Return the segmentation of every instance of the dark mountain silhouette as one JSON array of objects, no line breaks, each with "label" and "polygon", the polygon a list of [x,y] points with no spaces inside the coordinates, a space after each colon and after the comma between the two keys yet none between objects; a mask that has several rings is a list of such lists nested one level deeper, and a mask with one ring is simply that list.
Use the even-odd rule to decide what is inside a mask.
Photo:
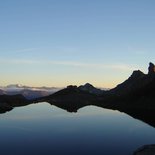
[{"label": "dark mountain silhouette", "polygon": [[13,109],[13,107],[22,106],[32,103],[23,96],[21,95],[0,95],[0,113],[5,113],[3,112],[9,111]]},{"label": "dark mountain silhouette", "polygon": [[142,87],[142,84],[145,84],[140,82],[144,81],[145,77],[145,74],[139,70],[136,71],[135,70],[132,74],[127,80],[120,84],[116,87],[110,90],[109,92],[113,94],[118,95],[118,96],[130,93],[139,87]]},{"label": "dark mountain silhouette", "polygon": [[82,85],[78,87],[80,90],[90,93],[90,94],[101,95],[104,93],[104,90],[103,90],[96,88],[92,85],[88,83],[84,84],[86,85]]},{"label": "dark mountain silhouette", "polygon": [[110,90],[106,91],[101,91],[103,92],[98,94],[90,92],[90,90],[95,90],[93,86],[89,84],[84,85],[79,87],[75,86],[69,86],[63,90],[59,91],[54,94],[47,97],[41,98],[33,102],[47,102],[53,105],[54,105],[71,112],[75,112],[82,107],[89,105],[95,105],[101,107],[116,110],[120,110],[118,111],[124,112],[133,117],[141,120],[155,127],[155,119],[153,119],[153,117],[155,109],[155,103],[154,105],[155,99],[155,67],[151,62],[148,69],[148,74],[145,74],[138,70],[133,72],[131,76],[126,80],[125,81],[114,88]]},{"label": "dark mountain silhouette", "polygon": [[84,105],[89,105],[95,103],[98,98],[97,95],[90,93],[76,86],[73,86],[71,85],[66,88],[59,91],[49,96],[40,98],[36,100],[33,101],[36,102],[47,102],[51,104],[55,105],[61,108],[67,109],[67,111],[74,112],[78,111],[76,110],[78,109]]},{"label": "dark mountain silhouette", "polygon": [[77,112],[77,110],[85,106],[90,105],[95,105],[101,107],[110,109],[117,110],[124,112],[133,117],[141,120],[155,127],[154,111],[155,111],[155,74],[155,67],[153,63],[149,63],[148,74],[145,74],[138,70],[133,72],[131,76],[125,81],[114,88],[110,90],[104,91],[96,88],[90,84],[86,84],[82,86],[76,87],[78,86],[69,86],[51,95],[31,100],[26,99],[23,95],[0,95],[0,113],[2,113],[13,109],[14,107],[27,105],[29,104],[41,102],[47,102],[51,104],[66,110],[70,112]]},{"label": "dark mountain silhouette", "polygon": [[24,96],[20,95],[0,95],[0,103],[7,103],[11,105],[13,104],[13,102],[20,104],[19,105],[23,103],[29,103],[29,102]]},{"label": "dark mountain silhouette", "polygon": [[[112,88],[109,92],[119,96],[128,95],[132,95],[136,94],[137,95],[141,93],[142,93],[142,91],[146,90],[153,81],[154,83],[155,77],[155,69],[154,64],[150,63],[148,70],[148,74],[144,74],[144,73],[138,70],[139,71],[134,71],[132,75],[124,82],[113,89]],[[145,95],[144,93],[143,95]]]},{"label": "dark mountain silhouette", "polygon": [[84,85],[79,87],[75,86],[68,86],[68,87],[53,94],[49,96],[41,98],[36,100],[36,102],[41,101],[62,105],[62,104],[66,106],[71,105],[75,105],[81,104],[85,105],[89,104],[102,105],[108,108],[119,108],[123,109],[130,108],[149,108],[155,107],[154,103],[153,105],[155,90],[155,69],[154,65],[150,62],[148,74],[145,74],[138,70],[139,71],[134,71],[130,77],[127,80],[120,84],[116,87],[112,89],[107,91],[103,91],[96,88],[89,84]]},{"label": "dark mountain silhouette", "polygon": [[143,109],[150,108],[155,108],[155,103],[154,105],[155,97],[154,99],[155,91],[155,66],[151,63],[150,62],[148,74],[145,74],[140,71],[134,71],[132,75],[125,81],[124,82],[113,89],[112,89],[107,92],[107,97],[106,95],[104,100],[103,98],[103,101],[108,102],[112,104],[111,106],[119,107],[124,108],[136,108],[140,109],[145,108]]}]

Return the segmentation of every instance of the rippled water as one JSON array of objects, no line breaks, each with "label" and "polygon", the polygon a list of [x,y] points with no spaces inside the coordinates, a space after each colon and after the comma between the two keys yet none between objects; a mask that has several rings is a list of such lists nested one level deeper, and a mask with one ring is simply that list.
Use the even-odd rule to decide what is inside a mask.
[{"label": "rippled water", "polygon": [[150,126],[123,113],[116,111],[109,110],[93,106],[88,106],[81,109],[76,113],[69,113],[61,109],[51,105],[47,103],[40,103],[38,104],[32,104],[24,107],[20,107],[16,108],[9,112],[0,115],[0,154],[5,155],[116,155],[132,155],[133,151],[139,147],[146,144],[151,144],[155,143],[155,129]]}]

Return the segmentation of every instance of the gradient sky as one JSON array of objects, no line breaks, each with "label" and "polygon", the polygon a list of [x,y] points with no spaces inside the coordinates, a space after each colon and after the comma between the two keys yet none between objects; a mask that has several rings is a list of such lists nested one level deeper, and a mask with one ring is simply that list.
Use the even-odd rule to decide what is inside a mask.
[{"label": "gradient sky", "polygon": [[19,84],[37,86],[57,86],[61,87],[71,84],[80,85],[88,82],[98,87],[106,87],[110,88],[115,86],[130,76],[133,70],[141,69],[143,72],[147,73],[148,64],[150,61],[155,62],[155,0],[1,0],[0,3],[0,85],[5,85],[17,83]]}]

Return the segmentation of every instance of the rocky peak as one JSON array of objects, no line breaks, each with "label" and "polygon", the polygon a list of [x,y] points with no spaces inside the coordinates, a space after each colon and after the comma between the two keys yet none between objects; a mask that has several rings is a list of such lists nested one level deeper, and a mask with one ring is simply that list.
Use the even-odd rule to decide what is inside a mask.
[{"label": "rocky peak", "polygon": [[84,85],[79,86],[79,89],[82,90],[89,90],[96,89],[94,86],[88,83],[87,83]]},{"label": "rocky peak", "polygon": [[155,73],[155,65],[154,64],[150,62],[149,64],[148,73],[149,74],[151,74]]},{"label": "rocky peak", "polygon": [[78,87],[80,90],[93,94],[98,95],[102,94],[104,92],[101,90],[96,88],[92,85],[88,83],[84,84],[86,85],[82,85]]},{"label": "rocky peak", "polygon": [[89,83],[86,83],[84,86],[84,87],[89,88],[94,88],[94,86]]},{"label": "rocky peak", "polygon": [[138,79],[144,76],[144,73],[139,70],[136,70],[135,72],[134,70],[130,78],[134,79]]}]

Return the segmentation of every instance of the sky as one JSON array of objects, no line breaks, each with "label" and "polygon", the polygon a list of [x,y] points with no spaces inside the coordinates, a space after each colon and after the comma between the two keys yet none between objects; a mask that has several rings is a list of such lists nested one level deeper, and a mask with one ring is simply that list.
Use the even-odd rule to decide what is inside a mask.
[{"label": "sky", "polygon": [[80,85],[88,82],[97,87],[112,88],[127,79],[132,74],[133,70],[141,70],[146,74],[149,62],[155,62],[155,1],[153,0],[1,0],[0,3],[0,85],[3,86],[10,84],[20,84],[32,86],[50,86],[63,87],[71,84],[74,85]]}]

